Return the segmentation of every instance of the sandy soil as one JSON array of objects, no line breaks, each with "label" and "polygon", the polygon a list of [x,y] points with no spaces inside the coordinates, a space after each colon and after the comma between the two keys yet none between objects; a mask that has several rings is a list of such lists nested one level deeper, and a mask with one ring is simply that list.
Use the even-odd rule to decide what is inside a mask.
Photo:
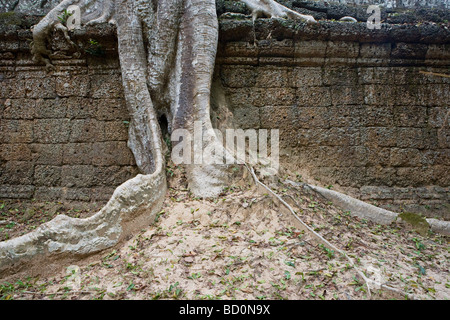
[{"label": "sandy soil", "polygon": [[[373,288],[369,292],[364,282],[344,257],[317,244],[311,235],[297,228],[290,215],[267,195],[257,191],[254,186],[246,182],[231,187],[217,199],[194,199],[186,188],[183,172],[171,169],[170,188],[163,208],[154,225],[146,227],[123,246],[106,252],[102,258],[93,263],[74,266],[62,266],[60,274],[44,279],[20,279],[15,283],[3,283],[0,287],[0,297],[4,299],[327,299],[405,299],[404,295]],[[421,299],[450,299],[449,253],[448,238],[429,232],[425,238],[405,225],[397,223],[390,226],[383,226],[355,218],[326,202],[316,194],[278,182],[271,181],[270,186],[292,206],[304,222],[354,259],[358,268],[371,278]]]}]

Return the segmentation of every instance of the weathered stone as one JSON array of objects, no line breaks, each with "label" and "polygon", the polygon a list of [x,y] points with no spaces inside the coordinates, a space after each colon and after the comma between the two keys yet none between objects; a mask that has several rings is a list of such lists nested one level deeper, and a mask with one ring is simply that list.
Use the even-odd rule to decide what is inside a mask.
[{"label": "weathered stone", "polygon": [[56,98],[56,92],[55,79],[52,77],[46,77],[42,78],[32,78],[24,80],[25,87],[26,97],[31,98]]},{"label": "weathered stone", "polygon": [[35,100],[29,99],[7,99],[4,104],[3,119],[26,119],[30,120],[35,118],[36,107],[35,104]]},{"label": "weathered stone", "polygon": [[256,81],[259,87],[268,88],[285,87],[288,85],[291,72],[289,68],[278,67],[272,66],[268,66],[266,67],[262,67],[258,68],[258,72],[257,76]]},{"label": "weathered stone", "polygon": [[109,99],[114,98],[122,98],[123,94],[122,83],[120,75],[93,75],[91,78],[91,82],[90,93],[91,97],[96,98],[105,98]]},{"label": "weathered stone", "polygon": [[35,167],[34,174],[34,184],[37,186],[49,186],[47,187],[55,186],[59,186],[61,182],[61,167],[57,166],[43,165],[38,165]]},{"label": "weathered stone", "polygon": [[62,99],[56,98],[58,99],[37,99],[35,109],[35,118],[40,119],[48,119],[57,118],[61,119],[66,117],[67,109],[67,105]]},{"label": "weathered stone", "polygon": [[292,74],[292,85],[290,86],[297,87],[315,87],[323,85],[322,74],[322,68],[316,67],[298,67],[293,69]]},{"label": "weathered stone", "polygon": [[73,75],[69,77],[58,77],[56,80],[56,91],[59,97],[65,97],[72,96],[79,97],[86,97],[89,93],[90,85],[90,81],[89,76],[85,75]]},{"label": "weathered stone", "polygon": [[330,106],[332,102],[331,97],[330,91],[328,87],[324,87],[302,87],[297,89],[298,101],[298,105],[303,106],[312,107],[314,106],[319,107],[323,107]]},{"label": "weathered stone", "polygon": [[67,165],[75,165],[88,164],[92,164],[93,152],[93,143],[68,143],[63,146],[62,164]]},{"label": "weathered stone", "polygon": [[86,187],[91,187],[92,185],[94,170],[93,166],[87,165],[77,165],[75,166],[63,166],[61,172],[61,186],[69,188]]},{"label": "weathered stone", "polygon": [[233,111],[234,119],[237,128],[244,129],[258,129],[260,126],[260,108],[254,107],[246,107],[242,108],[237,108]]},{"label": "weathered stone", "polygon": [[0,182],[1,184],[20,185],[33,185],[33,173],[34,167],[31,162],[21,161],[9,161],[0,167],[1,169]]},{"label": "weathered stone", "polygon": [[234,88],[246,88],[254,86],[256,82],[256,74],[257,76],[256,69],[253,67],[231,66],[222,66],[220,73],[222,82],[224,86]]},{"label": "weathered stone", "polygon": [[70,132],[69,128],[70,120],[66,119],[35,119],[34,122],[34,142],[39,143],[53,143],[51,144],[60,143],[67,143],[69,140]]},{"label": "weathered stone", "polygon": [[33,130],[34,120],[4,120],[0,121],[0,141],[10,143],[31,143],[33,139]]},{"label": "weathered stone", "polygon": [[63,144],[37,144],[35,143],[30,145],[31,152],[33,157],[36,164],[55,165],[62,165],[63,148]]},{"label": "weathered stone", "polygon": [[104,126],[103,122],[98,121],[93,119],[85,119],[81,120],[71,120],[71,130],[69,140],[69,142],[73,143],[82,142],[87,142],[104,141],[105,139],[104,137],[105,133]]},{"label": "weathered stone", "polygon": [[27,144],[1,144],[0,147],[1,150],[0,157],[1,160],[10,161],[32,161],[33,159],[30,146]]}]

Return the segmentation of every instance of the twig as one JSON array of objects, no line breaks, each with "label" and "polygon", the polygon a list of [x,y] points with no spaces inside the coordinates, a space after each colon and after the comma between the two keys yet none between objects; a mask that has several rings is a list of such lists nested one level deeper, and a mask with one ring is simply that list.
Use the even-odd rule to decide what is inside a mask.
[{"label": "twig", "polygon": [[369,279],[365,276],[363,272],[358,269],[351,258],[344,252],[336,247],[325,239],[302,221],[294,211],[291,206],[287,203],[278,195],[258,179],[252,167],[249,167],[246,163],[245,165],[246,167],[252,175],[256,183],[260,185],[268,191],[282,203],[291,213],[302,226],[308,231],[321,243],[329,249],[342,254],[349,262],[363,279],[365,282],[368,289],[368,294],[371,298],[371,292],[369,284]]}]

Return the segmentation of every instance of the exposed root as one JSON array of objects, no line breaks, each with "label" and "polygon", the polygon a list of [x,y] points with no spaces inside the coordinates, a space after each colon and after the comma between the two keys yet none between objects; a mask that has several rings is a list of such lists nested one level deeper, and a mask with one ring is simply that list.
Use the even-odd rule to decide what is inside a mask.
[{"label": "exposed root", "polygon": [[349,16],[347,16],[340,18],[339,21],[352,22],[356,23],[358,21],[354,18]]},{"label": "exposed root", "polygon": [[278,3],[273,0],[240,0],[245,3],[252,12],[253,20],[259,17],[266,16],[270,18],[280,18],[299,19],[305,21],[309,23],[316,23],[316,20],[312,16],[308,15],[304,15],[290,9]]},{"label": "exposed root", "polygon": [[0,243],[0,274],[4,277],[11,274],[17,274],[25,267],[27,275],[49,274],[54,271],[55,261],[62,260],[72,262],[114,246],[142,228],[142,226],[151,224],[154,220],[162,205],[166,190],[165,171],[161,169],[150,176],[139,175],[118,187],[109,201],[97,214],[85,219],[77,219],[62,215],[58,216],[49,222],[42,225],[34,231],[19,237]]},{"label": "exposed root", "polygon": [[401,290],[391,287],[368,278],[365,276],[364,272],[359,269],[355,264],[353,260],[342,250],[336,247],[315,231],[300,219],[291,206],[270,188],[260,181],[256,175],[253,168],[246,164],[245,165],[247,169],[248,169],[252,176],[256,184],[262,187],[266,190],[282,204],[286,207],[296,220],[302,225],[304,229],[312,235],[316,240],[318,242],[323,245],[327,248],[334,251],[339,253],[349,261],[350,265],[355,269],[358,274],[364,281],[367,287],[369,297],[371,297],[371,286],[372,286],[391,291],[404,296],[408,297],[408,299],[415,299],[414,296],[406,293]]}]

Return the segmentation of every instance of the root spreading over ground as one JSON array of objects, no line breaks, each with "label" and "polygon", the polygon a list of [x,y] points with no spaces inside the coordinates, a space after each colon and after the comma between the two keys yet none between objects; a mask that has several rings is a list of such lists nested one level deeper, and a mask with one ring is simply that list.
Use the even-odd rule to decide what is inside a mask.
[{"label": "root spreading over ground", "polygon": [[[291,215],[267,194],[259,192],[249,180],[231,187],[215,199],[202,199],[194,197],[188,190],[184,173],[179,168],[170,171],[174,175],[169,178],[169,191],[155,225],[145,227],[122,246],[106,252],[98,259],[72,266],[62,266],[59,275],[46,278],[28,278],[1,284],[0,294],[2,298],[23,299],[337,299],[369,299],[366,283],[343,256],[317,243],[311,234],[298,228]],[[385,226],[356,218],[334,206],[314,192],[273,181],[270,187],[291,205],[304,222],[337,247],[353,258],[357,267],[369,278],[418,299],[446,299],[450,298],[449,253],[447,237],[431,233],[423,236],[398,222]],[[371,287],[372,299],[406,299],[402,293]]]}]

